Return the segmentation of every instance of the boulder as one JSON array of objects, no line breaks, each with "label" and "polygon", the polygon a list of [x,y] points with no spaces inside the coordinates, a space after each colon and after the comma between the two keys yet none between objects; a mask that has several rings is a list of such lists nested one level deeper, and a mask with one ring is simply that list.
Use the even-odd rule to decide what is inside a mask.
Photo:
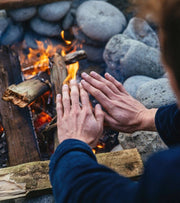
[{"label": "boulder", "polygon": [[81,28],[82,32],[90,38],[99,41],[105,42],[109,40],[112,36],[123,31],[126,25],[126,20],[122,12],[112,5],[106,2],[102,1],[86,1],[79,6],[77,10],[76,17],[77,23],[80,28]]},{"label": "boulder", "polygon": [[142,85],[138,88],[136,96],[137,100],[138,100],[148,108],[158,108],[161,106],[175,103],[176,102],[176,98],[169,84],[169,82],[167,78],[161,78],[159,79],[150,81]]},{"label": "boulder", "polygon": [[39,7],[38,12],[39,16],[44,20],[51,21],[58,21],[64,17],[70,8],[71,4],[71,1],[59,1],[61,2],[56,2],[48,4],[43,5]]}]

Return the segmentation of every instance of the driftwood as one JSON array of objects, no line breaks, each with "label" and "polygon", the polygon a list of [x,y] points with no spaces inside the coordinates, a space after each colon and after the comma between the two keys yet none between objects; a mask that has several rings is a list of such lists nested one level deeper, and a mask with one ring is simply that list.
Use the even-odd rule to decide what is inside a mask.
[{"label": "driftwood", "polygon": [[0,0],[0,9],[12,9],[24,7],[28,7],[38,5],[49,3],[50,3],[58,1],[63,1],[61,0]]},{"label": "driftwood", "polygon": [[[9,165],[15,165],[28,162],[40,160],[37,146],[35,138],[34,130],[32,124],[30,113],[28,108],[21,109],[13,104],[6,102],[0,99],[0,118],[3,126],[5,130],[8,147],[9,161]],[[0,90],[1,88],[0,94],[0,98],[2,98],[2,94],[8,86],[13,83],[18,83],[22,81],[21,76],[21,72],[20,67],[17,56],[6,47],[0,47]]]},{"label": "driftwood", "polygon": [[[62,88],[63,82],[67,76],[67,70],[66,65],[64,61],[63,57],[56,53],[52,59],[51,61],[52,63],[52,68],[50,69],[51,71],[50,77],[52,85],[53,91],[53,95],[54,101],[56,100],[56,96],[58,93],[62,93]],[[58,140],[57,134],[57,130],[55,130],[54,133],[54,150],[56,149],[59,143]],[[54,113],[55,116],[56,112],[56,110]],[[55,105],[55,102],[54,103]]]},{"label": "driftwood", "polygon": [[[3,100],[12,102],[13,104],[23,108],[25,107],[37,98],[47,91],[50,90],[50,83],[49,78],[46,73],[42,73],[36,77],[29,80],[23,82],[17,85],[14,84],[8,87],[3,96]],[[86,55],[85,51],[81,50],[73,53],[70,53],[60,59],[65,62],[65,64],[75,63],[78,60],[85,59]],[[63,72],[61,68],[60,69],[61,70],[55,70],[59,72],[54,74],[54,76],[62,74],[62,76],[57,76],[61,78],[62,79],[60,80],[65,79],[67,75],[66,71]],[[58,54],[54,54],[57,56],[52,58],[52,62],[52,63],[57,64],[59,68],[60,66],[59,61]],[[62,85],[62,83],[60,87],[59,84],[64,82],[62,81],[61,82],[56,85],[55,86],[60,89],[61,89]],[[28,67],[33,69],[33,66]],[[64,69],[65,71],[65,67],[64,65]],[[52,80],[56,80],[55,78]],[[55,62],[53,62],[54,59]]]},{"label": "driftwood", "polygon": [[[12,167],[0,169],[0,200],[14,199],[20,197],[24,197],[31,193],[31,194],[37,191],[39,192],[46,189],[50,189],[51,187],[49,180],[48,169],[49,171],[48,165],[49,161],[36,162],[28,163]],[[99,163],[107,166],[121,174],[132,179],[140,176],[143,170],[143,164],[140,156],[137,149],[128,149],[123,151],[98,154],[96,156]]]}]

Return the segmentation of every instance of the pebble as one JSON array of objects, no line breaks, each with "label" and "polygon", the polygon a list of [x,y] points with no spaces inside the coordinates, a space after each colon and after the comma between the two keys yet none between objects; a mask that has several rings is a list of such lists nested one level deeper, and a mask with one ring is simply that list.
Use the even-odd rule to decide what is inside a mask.
[{"label": "pebble", "polygon": [[11,45],[15,43],[20,41],[22,38],[24,33],[23,32],[23,28],[19,23],[18,25],[14,24],[11,23],[6,30],[2,35],[0,43],[3,45]]},{"label": "pebble", "polygon": [[158,108],[161,106],[175,103],[176,102],[176,98],[169,84],[169,82],[167,78],[161,78],[156,80],[150,81],[142,85],[138,88],[136,96],[137,100],[138,100],[148,108]]},{"label": "pebble", "polygon": [[157,78],[161,77],[164,73],[164,71],[160,58],[160,54],[159,50],[156,49],[148,46],[141,42],[128,38],[126,35],[120,34],[113,36],[106,45],[104,52],[103,57],[107,65],[108,66],[107,71],[111,74],[118,80],[122,82],[129,77],[135,75],[143,75],[148,76],[153,78]]},{"label": "pebble", "polygon": [[112,5],[106,2],[102,1],[86,1],[79,6],[77,10],[76,17],[77,23],[80,28],[81,28],[82,32],[90,38],[99,41],[105,42],[109,40],[112,36],[123,31],[126,25],[126,20],[122,12]]},{"label": "pebble", "polygon": [[38,12],[39,16],[44,20],[51,21],[58,21],[64,17],[70,8],[71,4],[71,1],[59,1],[61,2],[56,2],[48,4],[46,4],[42,6],[39,7]]},{"label": "pebble", "polygon": [[146,21],[140,18],[135,17],[130,20],[128,25],[123,34],[127,35],[128,37],[142,42],[148,46],[153,47],[159,49],[160,47],[159,40],[157,35],[154,31],[148,24]]},{"label": "pebble", "polygon": [[30,19],[34,16],[35,16],[35,15],[37,11],[36,7],[30,7],[26,8],[22,8],[11,10],[8,11],[8,13],[14,21],[21,22],[26,21]]},{"label": "pebble", "polygon": [[33,31],[35,31],[35,32],[44,36],[52,37],[59,36],[60,36],[61,31],[61,27],[60,27],[59,23],[51,23],[43,20],[37,17],[33,18],[30,22],[30,25]]},{"label": "pebble", "polygon": [[132,76],[125,80],[125,82],[123,84],[124,87],[129,94],[135,98],[136,98],[136,94],[139,87],[147,82],[154,80],[153,78],[141,75],[135,75],[137,76]]}]

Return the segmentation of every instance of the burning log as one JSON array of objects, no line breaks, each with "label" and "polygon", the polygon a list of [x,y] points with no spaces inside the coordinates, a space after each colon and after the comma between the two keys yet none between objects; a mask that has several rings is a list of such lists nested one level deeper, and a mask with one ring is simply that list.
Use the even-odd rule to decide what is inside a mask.
[{"label": "burning log", "polygon": [[28,7],[38,5],[50,3],[59,1],[63,1],[61,0],[1,0],[0,3],[0,9],[12,9],[24,7]]},{"label": "burning log", "polygon": [[[7,101],[11,101],[13,104],[23,108],[25,107],[32,102],[38,97],[40,96],[47,91],[51,89],[50,86],[50,81],[48,76],[46,73],[42,73],[37,76],[36,77],[23,82],[17,85],[14,84],[8,87],[3,96],[3,100]],[[50,80],[54,82],[57,81],[57,84],[55,84],[55,87],[61,89],[62,84],[67,75],[66,67],[65,64],[69,64],[85,58],[87,56],[86,55],[85,51],[81,50],[73,53],[70,53],[63,57],[59,56],[61,55],[55,54],[55,56],[52,60],[53,66],[53,72],[55,73],[52,80]],[[61,68],[62,66],[61,61],[64,61],[63,69]],[[34,68],[31,65],[30,68]],[[54,77],[57,77],[55,76],[59,77],[59,79]],[[60,93],[60,90],[56,91]]]},{"label": "burning log", "polygon": [[[5,186],[0,188],[0,201],[3,200],[14,199],[20,197],[25,197],[26,195],[30,196],[34,191],[34,193],[38,191],[38,195],[42,191],[46,189],[51,189],[51,185],[49,181],[49,177],[48,173],[49,169],[48,164],[49,166],[49,161],[43,161],[37,162],[28,163],[8,168],[0,169],[0,185]],[[120,174],[132,179],[136,179],[142,174],[143,168],[143,164],[140,155],[136,149],[130,149],[116,152],[97,154],[96,156],[99,163],[107,166],[114,170]]]},{"label": "burning log", "polygon": [[[40,160],[36,141],[29,110],[28,108],[21,109],[15,106],[10,103],[5,102],[2,100],[0,100],[0,116],[2,124],[5,130],[7,141],[8,147],[9,161],[9,165],[15,165],[27,162],[36,161]],[[0,93],[0,97],[2,98],[2,94],[8,86],[10,84],[14,83],[18,83],[22,81],[20,68],[18,58],[15,54],[10,52],[10,50],[6,47],[1,47],[0,50],[0,89],[1,89]]]}]

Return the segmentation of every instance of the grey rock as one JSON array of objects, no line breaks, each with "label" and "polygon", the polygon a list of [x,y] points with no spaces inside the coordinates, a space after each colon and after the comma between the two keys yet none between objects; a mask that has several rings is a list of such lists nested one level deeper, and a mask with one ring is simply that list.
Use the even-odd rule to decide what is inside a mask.
[{"label": "grey rock", "polygon": [[23,36],[24,32],[23,34],[23,28],[20,24],[16,25],[14,24],[10,24],[6,30],[2,35],[0,43],[3,45],[11,45],[21,40]]},{"label": "grey rock", "polygon": [[30,19],[34,16],[35,16],[35,15],[37,11],[36,7],[30,7],[26,8],[21,8],[13,10],[9,10],[8,13],[14,21],[21,22],[26,21]]},{"label": "grey rock", "polygon": [[106,2],[102,1],[87,1],[80,5],[78,9],[77,10],[76,18],[77,22],[78,25],[85,34],[90,38],[95,40],[100,41],[106,42],[107,41],[114,35],[123,31],[126,25],[126,20],[122,12],[112,5]]},{"label": "grey rock", "polygon": [[104,47],[96,47],[84,44],[82,44],[82,49],[85,50],[85,51],[87,55],[87,59],[94,62],[102,62],[103,60],[103,55]]},{"label": "grey rock", "polygon": [[34,18],[30,21],[30,25],[33,31],[34,31],[39,34],[46,36],[51,37],[59,36],[61,32],[61,28],[59,24],[60,23],[51,23],[43,20],[37,17],[35,18]]},{"label": "grey rock", "polygon": [[159,49],[160,47],[159,40],[157,35],[154,31],[148,24],[146,21],[140,18],[135,17],[130,20],[128,25],[124,32],[122,33],[133,39],[140,41],[144,43],[148,46],[150,46]]},{"label": "grey rock", "polygon": [[103,42],[98,41],[94,40],[93,40],[88,37],[82,32],[78,26],[73,26],[72,29],[73,34],[77,40],[81,43],[83,43],[89,45],[98,47],[101,46],[101,47],[105,45],[105,43]]},{"label": "grey rock", "polygon": [[1,36],[5,30],[6,30],[8,26],[11,22],[9,18],[4,17],[0,17],[0,38]]},{"label": "grey rock", "polygon": [[176,98],[169,84],[169,82],[167,78],[159,78],[161,79],[154,80],[146,83],[138,88],[136,96],[137,100],[138,100],[148,108],[158,108],[161,106],[175,103],[176,102]]},{"label": "grey rock", "polygon": [[135,98],[136,98],[136,94],[139,87],[147,82],[154,80],[156,80],[150,77],[139,75],[135,75],[137,76],[132,76],[125,80],[125,82],[123,84],[124,87],[129,94]]},{"label": "grey rock", "polygon": [[124,149],[122,147],[119,143],[118,145],[114,147],[111,151],[112,152],[120,151]]},{"label": "grey rock", "polygon": [[63,18],[66,14],[70,8],[71,5],[71,1],[59,1],[61,2],[56,2],[48,4],[46,4],[42,6],[39,7],[38,12],[39,16],[44,20],[51,21],[57,21]]},{"label": "grey rock", "polygon": [[137,148],[140,154],[143,161],[144,162],[155,152],[162,150],[167,149],[167,147],[164,143],[159,136],[157,132],[142,131],[138,131],[132,134],[123,133],[119,133],[118,138],[120,145],[125,149]]},{"label": "grey rock", "polygon": [[6,10],[2,9],[1,11],[0,9],[0,17],[7,17],[7,13]]},{"label": "grey rock", "polygon": [[29,198],[28,200],[28,198],[21,202],[26,203],[54,203],[55,201],[53,195],[49,195],[51,194],[47,195],[43,195],[38,197]]},{"label": "grey rock", "polygon": [[120,34],[113,36],[106,45],[104,52],[103,57],[108,67],[107,70],[110,73],[118,80],[122,82],[123,81],[129,77],[135,75],[143,75],[148,76],[153,78],[157,78],[161,77],[164,73],[164,70],[162,64],[160,60],[160,54],[159,50],[156,49],[148,46],[141,42],[128,38],[126,35]]}]

